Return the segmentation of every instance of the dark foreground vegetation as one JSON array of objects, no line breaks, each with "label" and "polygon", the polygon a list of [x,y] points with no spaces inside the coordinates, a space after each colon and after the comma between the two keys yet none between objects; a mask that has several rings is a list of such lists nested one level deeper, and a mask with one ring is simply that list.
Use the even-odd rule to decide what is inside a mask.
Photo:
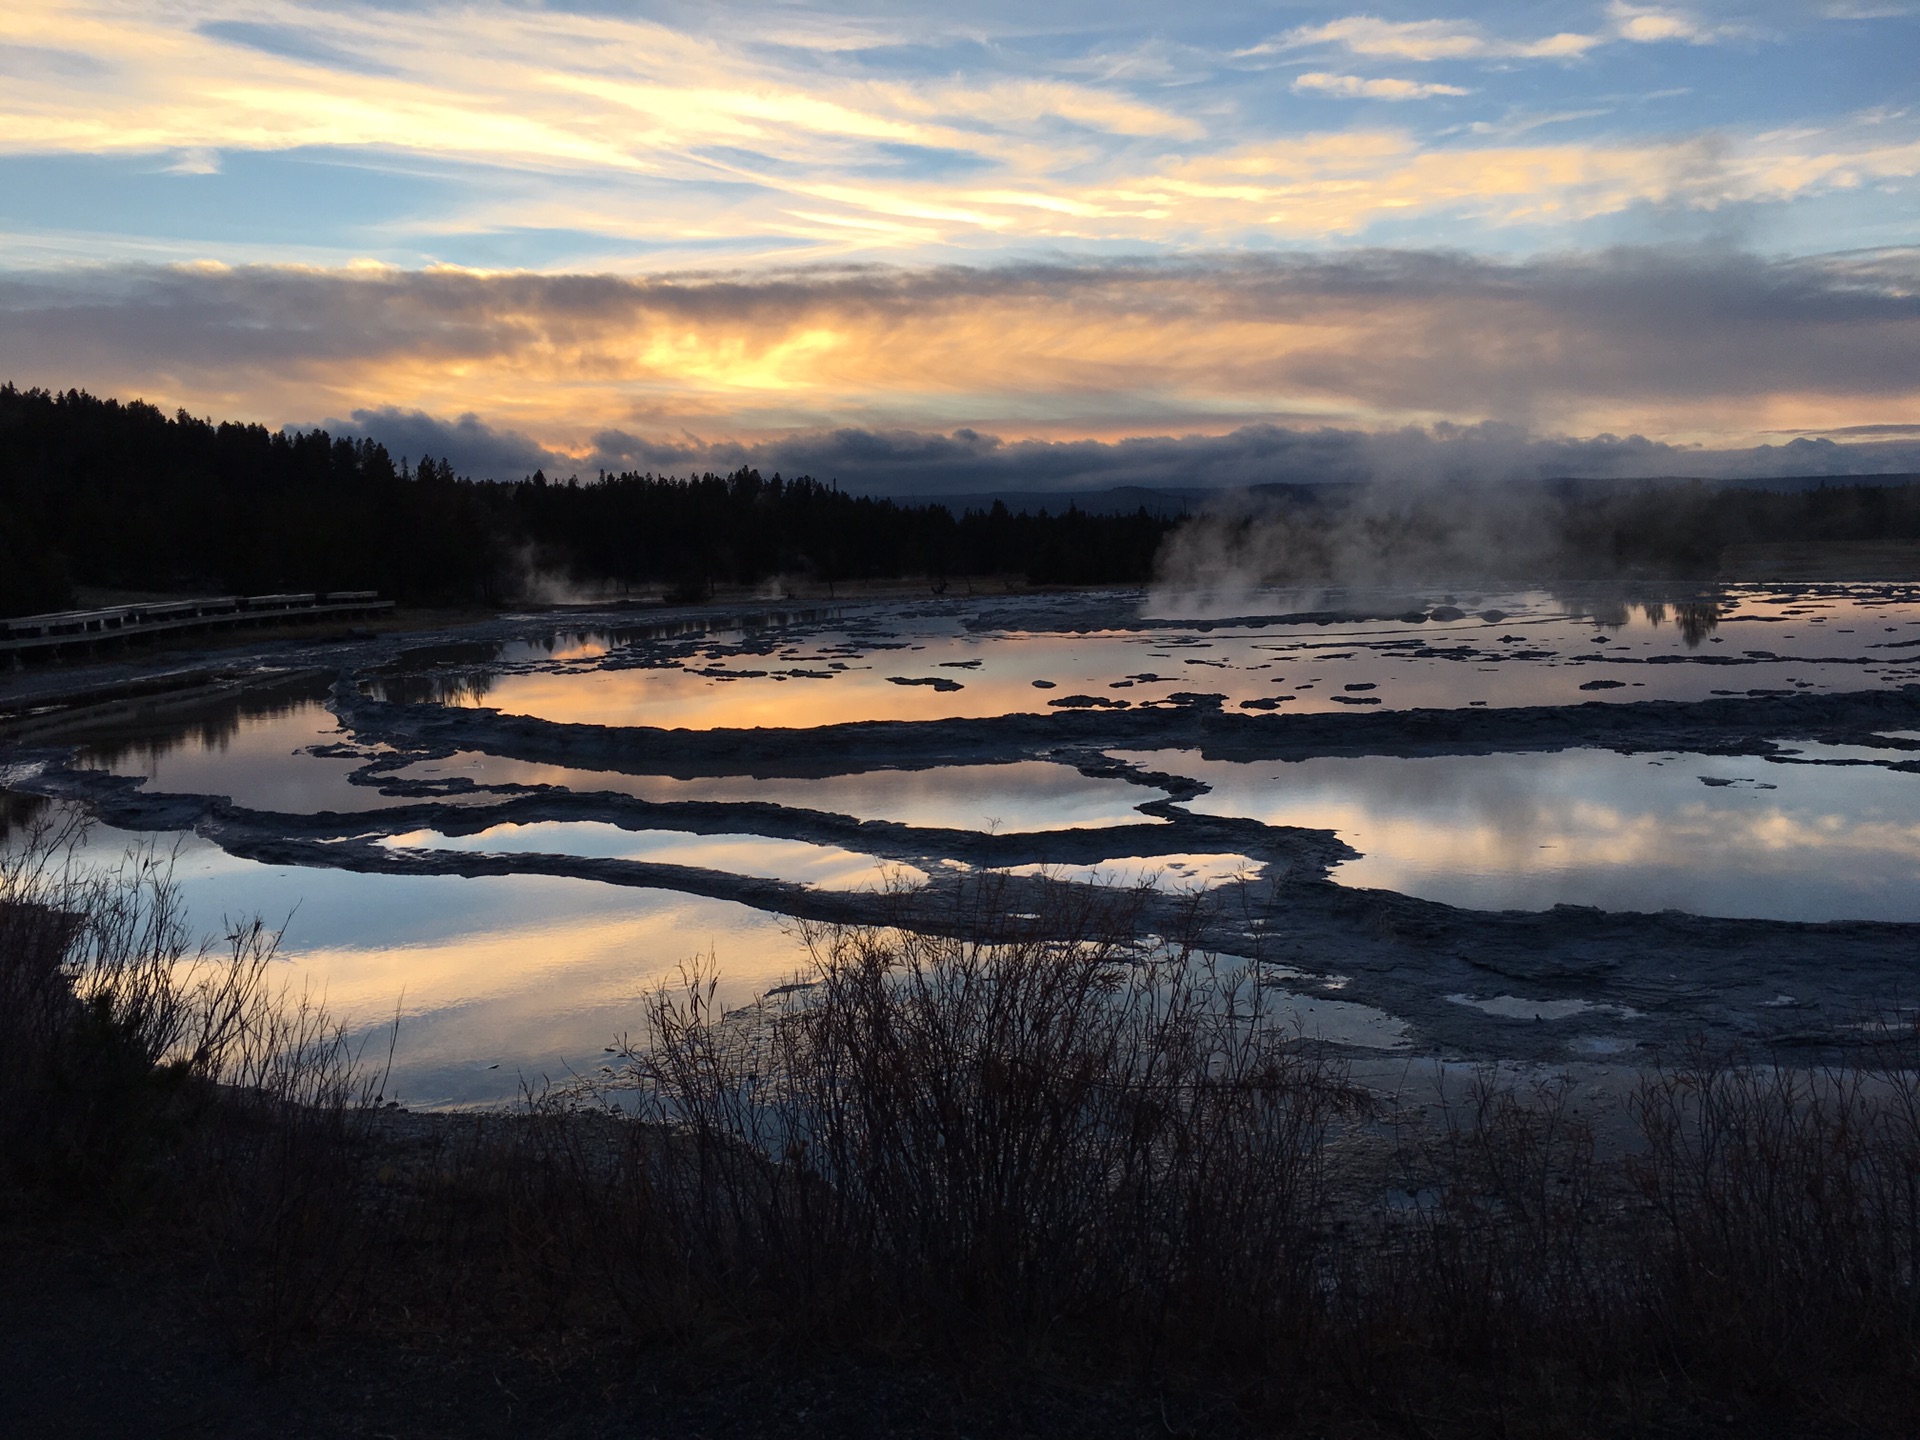
[{"label": "dark foreground vegetation", "polygon": [[464,605],[514,601],[576,585],[666,588],[684,600],[704,598],[716,584],[758,584],[780,576],[827,581],[1013,574],[1041,584],[1144,582],[1168,521],[1149,515],[1009,514],[1003,505],[955,516],[947,509],[850,496],[811,478],[784,480],[745,469],[728,476],[605,475],[590,482],[477,482],[458,478],[444,459],[395,457],[376,442],[167,415],[150,405],[0,386],[0,616],[65,606],[75,585],[137,591],[241,592],[372,589],[405,602]]},{"label": "dark foreground vegetation", "polygon": [[1436,1121],[1386,1114],[1333,1063],[1273,1025],[1256,987],[1169,942],[1139,943],[1127,895],[1064,902],[1042,921],[1007,916],[985,884],[954,913],[951,939],[880,929],[815,932],[813,974],[744,1012],[720,1014],[709,975],[654,997],[642,1033],[595,1076],[499,1116],[413,1116],[382,1107],[380,1066],[272,985],[271,936],[244,924],[207,954],[189,945],[164,864],[147,857],[108,879],[68,874],[57,837],[43,832],[8,856],[0,883],[0,1136],[11,1264],[41,1248],[112,1257],[178,1330],[197,1325],[263,1373],[302,1377],[275,1433],[1489,1435],[1906,1434],[1920,1403],[1920,1045],[1906,1030],[1843,1070],[1777,1069],[1736,1057],[1677,1056],[1633,1089],[1630,1143],[1603,1147],[1557,1089],[1504,1084],[1490,1071]]}]

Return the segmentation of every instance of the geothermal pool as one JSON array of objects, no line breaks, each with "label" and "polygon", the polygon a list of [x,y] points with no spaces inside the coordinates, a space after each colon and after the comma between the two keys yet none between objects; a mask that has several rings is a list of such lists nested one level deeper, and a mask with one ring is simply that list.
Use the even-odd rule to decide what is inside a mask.
[{"label": "geothermal pool", "polygon": [[942,895],[992,879],[1025,914],[1089,883],[1145,887],[1147,920],[1200,924],[1207,945],[1258,970],[1290,1024],[1336,1044],[1451,1054],[1594,1054],[1665,1042],[1691,1025],[1741,1034],[1840,1035],[1843,1006],[1898,988],[1920,948],[1920,591],[1898,586],[1835,585],[1666,594],[1266,595],[1215,615],[1136,594],[991,597],[683,616],[511,617],[475,633],[278,658],[193,715],[88,723],[9,754],[0,786],[99,815],[88,853],[104,860],[142,841],[170,848],[196,924],[256,913],[284,929],[286,976],[369,1028],[400,1015],[394,1090],[414,1104],[479,1104],[597,1065],[652,988],[697,954],[715,957],[731,1004],[790,978],[807,959],[802,925],[936,916]]},{"label": "geothermal pool", "polygon": [[676,728],[812,727],[866,720],[926,721],[1071,709],[1173,706],[1207,695],[1229,708],[1324,713],[1346,707],[1512,706],[1851,689],[1920,681],[1920,624],[1909,596],[1861,587],[1832,587],[1818,595],[1742,588],[1707,602],[1569,602],[1537,594],[1465,597],[1473,611],[1455,604],[1377,603],[1365,616],[1324,596],[1279,597],[1314,609],[1186,623],[1147,614],[1124,626],[1094,611],[940,607],[886,616],[851,615],[651,641],[610,629],[555,636],[552,652],[524,643],[430,677],[403,675],[394,694],[439,680],[448,702],[568,723]]},{"label": "geothermal pool", "polygon": [[1391,890],[1466,908],[1543,910],[1561,904],[1798,921],[1877,920],[1920,922],[1920,774],[1889,768],[1912,760],[1908,752],[1804,743],[1759,757],[1686,754],[1621,755],[1588,747],[1543,753],[1423,757],[1323,757],[1279,764],[1203,760],[1189,751],[1124,757],[1191,776],[1212,788],[1186,804],[1199,813],[1248,816],[1269,825],[1332,829],[1361,853],[1330,872],[1335,883]]}]

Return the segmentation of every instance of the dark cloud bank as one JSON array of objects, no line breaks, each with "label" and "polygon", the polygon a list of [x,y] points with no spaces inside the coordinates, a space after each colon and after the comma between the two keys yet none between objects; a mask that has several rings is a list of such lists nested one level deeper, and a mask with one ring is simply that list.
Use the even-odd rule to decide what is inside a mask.
[{"label": "dark cloud bank", "polygon": [[[323,422],[344,432],[374,435],[404,454],[432,451],[477,477],[624,468],[676,473],[741,466],[830,478],[855,491],[898,494],[1404,479],[1865,474],[1920,470],[1920,439],[1903,408],[1920,389],[1920,250],[1773,260],[1721,249],[1628,249],[1512,262],[1413,252],[1012,265],[988,268],[816,269],[768,275],[596,276],[131,267],[0,275],[0,378],[129,394],[139,387],[244,394],[249,373],[295,379],[376,364],[508,366],[532,352],[615,358],[651,326],[714,326],[769,336],[822,317],[885,339],[941,318],[1048,311],[1065,321],[1140,328],[1144,343],[1113,393],[1157,382],[1244,395],[1320,394],[1333,407],[1497,417],[1494,422],[1377,433],[1251,424],[1226,435],[1171,435],[1106,442],[1007,441],[975,431],[833,429],[737,444],[661,438],[642,423],[597,434],[584,461],[560,456],[471,414],[451,420],[395,409],[364,409]],[[1773,396],[1879,398],[1891,412],[1864,433],[1713,453],[1635,437],[1541,438],[1533,417],[1609,405],[1711,403]],[[1344,337],[1321,348],[1243,349],[1186,367],[1155,355],[1155,325],[1185,327],[1183,333],[1263,322]]]},{"label": "dark cloud bank", "polygon": [[1267,484],[1500,482],[1560,478],[1863,476],[1920,472],[1920,437],[1847,443],[1807,438],[1748,449],[1712,450],[1674,446],[1637,437],[1533,438],[1518,428],[1491,423],[1372,433],[1328,428],[1303,430],[1260,424],[1217,436],[1140,437],[1113,442],[1009,441],[964,429],[951,434],[837,429],[753,444],[658,443],[614,431],[595,436],[596,452],[584,463],[545,450],[524,435],[488,427],[471,414],[449,423],[418,412],[357,410],[349,420],[326,422],[331,431],[376,437],[398,453],[447,456],[463,474],[514,479],[541,468],[553,476],[632,470],[675,475],[752,466],[767,474],[814,475],[857,493],[904,496],[1010,492],[1061,492],[1118,487],[1221,489]]}]

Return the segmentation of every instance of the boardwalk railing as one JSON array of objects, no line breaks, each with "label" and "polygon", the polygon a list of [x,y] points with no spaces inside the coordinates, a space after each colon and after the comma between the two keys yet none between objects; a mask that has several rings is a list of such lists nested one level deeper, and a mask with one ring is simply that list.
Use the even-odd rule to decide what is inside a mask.
[{"label": "boardwalk railing", "polygon": [[395,602],[381,599],[375,591],[334,591],[202,598],[135,604],[0,619],[0,655],[23,656],[163,633],[305,619],[363,617],[392,610]]}]

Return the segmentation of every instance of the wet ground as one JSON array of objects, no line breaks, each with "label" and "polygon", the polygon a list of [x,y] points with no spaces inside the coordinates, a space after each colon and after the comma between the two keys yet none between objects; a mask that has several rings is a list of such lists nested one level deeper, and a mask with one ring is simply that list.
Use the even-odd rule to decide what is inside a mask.
[{"label": "wet ground", "polygon": [[1698,1033],[1818,1054],[1846,1049],[1920,978],[1920,593],[1910,587],[1836,585],[1659,594],[1262,595],[1242,615],[1184,614],[1178,600],[1128,593],[934,600],[784,612],[506,618],[456,635],[259,652],[169,701],[44,710],[0,762],[0,786],[96,813],[95,857],[146,839],[170,845],[197,922],[257,912],[285,928],[289,972],[360,1021],[401,1015],[396,1091],[417,1104],[480,1103],[597,1064],[649,989],[694,955],[714,956],[731,1002],[781,983],[805,961],[801,921],[951,922],[955,886],[1004,875],[1010,913],[1041,916],[1086,883],[1146,884],[1146,923],[1169,931],[1194,912],[1208,946],[1256,969],[1284,1024],[1384,1058],[1644,1059]]}]

